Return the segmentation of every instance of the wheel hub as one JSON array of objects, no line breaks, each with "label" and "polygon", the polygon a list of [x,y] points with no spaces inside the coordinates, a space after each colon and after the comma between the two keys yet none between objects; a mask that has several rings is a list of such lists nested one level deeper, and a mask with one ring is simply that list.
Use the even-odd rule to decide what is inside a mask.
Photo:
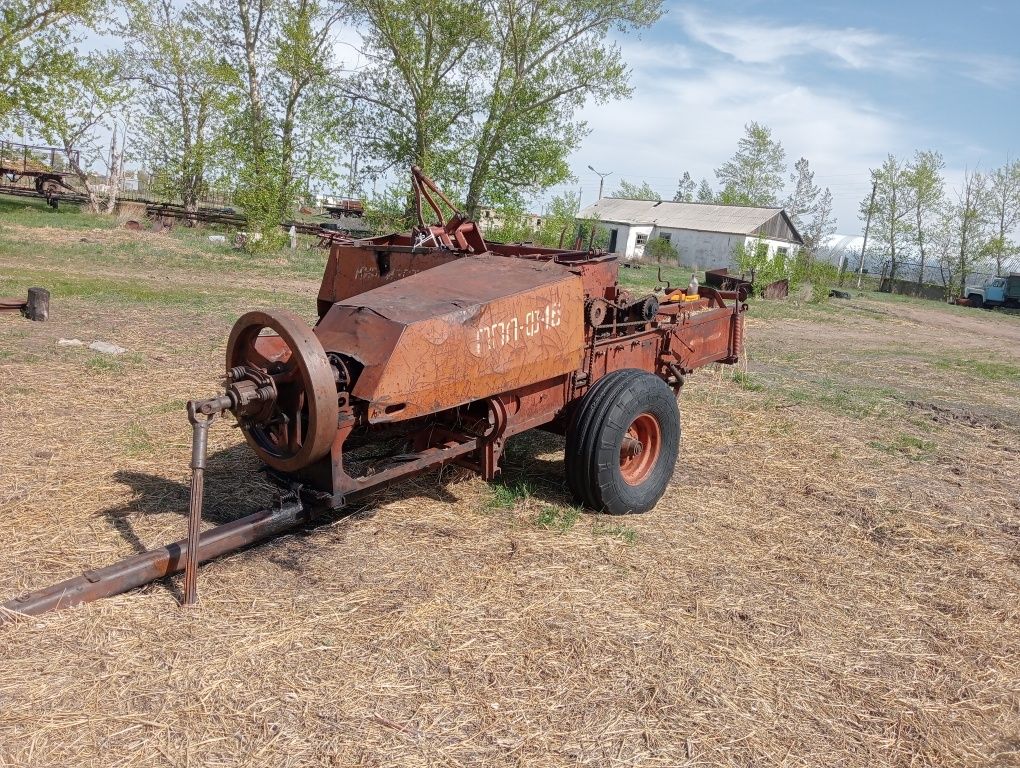
[{"label": "wheel hub", "polygon": [[620,470],[624,481],[631,485],[639,485],[647,480],[657,463],[662,441],[661,428],[654,415],[646,412],[638,415],[628,428],[621,442],[620,459]]}]

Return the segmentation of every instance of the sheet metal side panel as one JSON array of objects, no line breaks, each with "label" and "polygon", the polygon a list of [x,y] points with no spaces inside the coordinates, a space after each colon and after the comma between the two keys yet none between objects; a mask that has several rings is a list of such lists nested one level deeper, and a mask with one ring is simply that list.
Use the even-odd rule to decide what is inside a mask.
[{"label": "sheet metal side panel", "polygon": [[375,422],[393,421],[427,414],[573,372],[581,365],[584,344],[583,285],[580,277],[561,271],[558,281],[415,323],[405,329],[379,373],[373,376],[371,391],[359,381],[354,394],[371,402],[369,420]]}]

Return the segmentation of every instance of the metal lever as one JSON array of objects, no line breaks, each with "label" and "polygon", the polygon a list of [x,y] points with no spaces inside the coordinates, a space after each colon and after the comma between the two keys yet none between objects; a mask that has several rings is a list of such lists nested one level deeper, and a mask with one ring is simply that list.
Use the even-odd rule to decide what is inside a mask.
[{"label": "metal lever", "polygon": [[197,572],[199,557],[199,541],[202,511],[209,425],[221,414],[223,410],[214,410],[208,413],[210,401],[189,401],[187,407],[189,420],[193,427],[189,516],[184,578],[184,605],[194,605],[198,602],[197,587]]}]

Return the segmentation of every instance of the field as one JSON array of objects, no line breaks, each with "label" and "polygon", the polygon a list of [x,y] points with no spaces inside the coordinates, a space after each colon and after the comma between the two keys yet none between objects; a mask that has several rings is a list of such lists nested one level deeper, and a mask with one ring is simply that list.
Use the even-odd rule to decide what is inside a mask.
[{"label": "field", "polygon": [[[208,565],[200,572],[201,605],[181,610],[179,580],[0,628],[0,766],[877,766],[1020,765],[1020,317],[853,292],[850,301],[751,303],[743,363],[692,375],[680,398],[684,435],[674,480],[661,503],[648,515],[611,518],[572,508],[562,475],[562,440],[541,433],[512,440],[499,485],[447,468],[389,488],[327,523]],[[72,210],[50,211],[33,201],[0,198],[0,295],[17,295],[33,284],[52,289],[52,318],[45,324],[0,314],[0,600],[184,536],[190,436],[183,403],[216,393],[226,335],[238,314],[255,306],[287,306],[311,319],[324,252],[309,248],[253,258],[208,242],[205,231],[129,232]],[[205,517],[210,526],[265,507],[272,493],[236,429],[213,429]],[[129,350],[115,358],[58,340],[109,341]],[[648,268],[622,271],[633,286],[653,282]]]}]

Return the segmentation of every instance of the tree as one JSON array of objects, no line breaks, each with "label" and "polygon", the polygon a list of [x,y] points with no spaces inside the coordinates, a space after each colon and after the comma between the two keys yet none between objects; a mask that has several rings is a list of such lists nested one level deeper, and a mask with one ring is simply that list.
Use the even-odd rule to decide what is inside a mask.
[{"label": "tree", "polygon": [[628,73],[618,46],[611,42],[608,35],[644,27],[659,19],[661,0],[580,0],[568,4],[551,0],[423,0],[354,0],[367,24],[368,53],[373,62],[351,94],[366,106],[365,128],[372,152],[383,167],[418,164],[442,183],[460,183],[468,215],[475,215],[482,202],[521,204],[522,197],[571,178],[567,158],[587,130],[575,113],[587,100],[602,103],[629,95]]},{"label": "tree", "polygon": [[992,172],[988,179],[987,198],[988,206],[993,217],[994,229],[994,237],[989,246],[996,263],[996,275],[1002,275],[1004,260],[1020,252],[1020,248],[1009,240],[1010,234],[1020,223],[1020,160],[1011,161],[1007,160],[1006,164]]},{"label": "tree", "polygon": [[673,202],[693,202],[695,197],[696,188],[696,184],[691,176],[690,172],[685,171],[678,184],[678,188],[673,198]]},{"label": "tree", "polygon": [[715,171],[717,180],[722,188],[720,199],[724,203],[768,207],[774,207],[783,185],[782,179],[785,169],[785,152],[780,142],[773,139],[771,131],[768,127],[753,121],[745,126],[745,136],[739,140],[737,150],[732,158]]},{"label": "tree", "polygon": [[697,195],[697,201],[701,203],[711,203],[715,202],[715,195],[707,179],[703,178],[698,186]]},{"label": "tree", "polygon": [[[74,64],[73,68],[41,79],[44,87],[26,109],[45,142],[62,147],[68,159],[68,164],[86,197],[88,209],[94,212],[112,213],[115,207],[123,161],[126,126],[124,110],[129,94],[118,74],[115,58],[95,53]],[[105,200],[89,172],[98,163],[105,165],[109,177]],[[107,143],[104,133],[109,133],[109,154],[103,152]]]},{"label": "tree", "polygon": [[661,196],[646,182],[642,182],[639,184],[634,184],[621,179],[618,187],[611,197],[626,199],[658,201],[662,200]]},{"label": "tree", "polygon": [[77,56],[73,48],[75,25],[91,23],[100,5],[99,0],[4,0],[0,13],[0,122],[6,121],[17,108],[30,113],[46,96],[47,83],[75,69]]},{"label": "tree", "polygon": [[171,200],[180,200],[188,210],[195,210],[207,185],[212,166],[223,159],[226,128],[222,114],[231,106],[229,91],[232,80],[232,72],[219,61],[218,51],[209,36],[205,34],[195,9],[179,9],[172,0],[126,0],[127,16],[120,29],[124,45],[122,67],[127,76],[137,87],[141,115],[140,128],[142,155],[155,173],[154,191]]},{"label": "tree", "polygon": [[679,265],[679,253],[676,247],[669,240],[659,235],[648,240],[643,251],[643,258],[648,259],[653,259],[658,263],[666,262],[675,265]]},{"label": "tree", "polygon": [[522,191],[544,188],[571,178],[567,158],[578,145],[587,128],[573,117],[586,101],[602,104],[631,95],[628,72],[619,47],[607,41],[612,32],[622,33],[652,25],[661,15],[661,0],[574,0],[567,4],[557,0],[482,0],[491,44],[480,60],[490,64],[479,93],[478,128],[470,145],[472,155],[465,202],[469,215],[474,215],[482,199],[503,199],[520,195]]},{"label": "tree", "polygon": [[335,133],[349,111],[323,107],[333,88],[333,46],[335,27],[344,18],[342,7],[318,0],[207,0],[199,8],[211,37],[226,54],[225,63],[230,69],[236,106],[231,115],[230,150],[238,170],[236,200],[245,210],[248,220],[265,236],[276,231],[278,225],[290,212],[303,179],[314,172],[330,175],[335,165],[335,134],[328,143],[324,137]]},{"label": "tree", "polygon": [[815,206],[813,218],[805,225],[804,229],[799,229],[804,244],[803,248],[807,256],[809,263],[813,262],[825,239],[836,232],[836,221],[833,217],[833,198],[829,188],[825,188]]},{"label": "tree", "polygon": [[914,230],[919,256],[919,266],[917,280],[918,287],[922,284],[927,257],[926,244],[936,223],[944,196],[944,182],[941,175],[944,165],[943,157],[937,152],[931,151],[918,151],[905,173],[905,181],[910,190],[914,205]]},{"label": "tree", "polygon": [[959,296],[964,294],[968,275],[984,260],[987,253],[989,216],[985,209],[987,181],[979,172],[967,170],[964,175],[963,183],[957,193],[957,201],[950,209],[951,231],[955,246],[956,272],[959,288]]},{"label": "tree", "polygon": [[474,108],[472,79],[480,76],[479,50],[490,31],[480,3],[461,3],[454,0],[356,0],[355,11],[364,28],[364,40],[370,64],[345,84],[349,97],[360,107],[365,149],[376,165],[368,170],[379,175],[393,168],[402,175],[415,164],[442,186],[452,188],[455,182],[463,183],[464,170],[457,149],[469,141],[468,118]]},{"label": "tree", "polygon": [[546,246],[572,248],[575,235],[577,215],[580,209],[580,193],[566,192],[561,195],[554,196],[545,208],[541,225],[534,238],[535,242]]},{"label": "tree", "polygon": [[[899,265],[899,259],[904,245],[913,228],[911,219],[914,209],[912,190],[908,183],[907,169],[895,156],[889,155],[882,166],[871,171],[873,181],[877,184],[872,211],[872,222],[871,226],[876,241],[883,244],[887,249],[890,261],[889,279],[894,279]],[[869,209],[870,193],[860,204],[860,215],[862,220],[866,219]]]},{"label": "tree", "polygon": [[802,157],[795,164],[795,171],[790,176],[790,180],[794,185],[793,191],[784,203],[784,207],[798,231],[802,233],[807,230],[809,220],[815,215],[821,188],[814,183],[814,173],[810,168],[808,160]]}]

